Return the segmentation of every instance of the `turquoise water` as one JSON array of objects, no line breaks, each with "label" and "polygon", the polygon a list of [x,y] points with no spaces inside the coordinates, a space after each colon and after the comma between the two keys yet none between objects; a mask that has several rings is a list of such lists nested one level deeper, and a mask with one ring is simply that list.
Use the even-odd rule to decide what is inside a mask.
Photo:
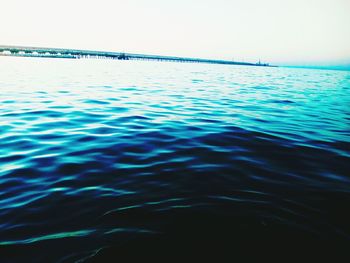
[{"label": "turquoise water", "polygon": [[[149,254],[148,244],[155,244],[170,253],[173,248],[189,239],[193,247],[191,253],[199,253],[195,245],[206,239],[211,240],[230,239],[229,243],[222,241],[216,248],[234,250],[237,245],[251,249],[266,244],[277,245],[282,240],[295,244],[320,241],[329,248],[349,244],[350,218],[346,212],[350,204],[350,72],[321,70],[129,61],[14,58],[0,58],[0,262],[27,262],[30,257],[36,262],[73,262],[85,258],[98,261],[113,251],[128,258],[137,252]],[[190,253],[181,247],[175,253]]]}]

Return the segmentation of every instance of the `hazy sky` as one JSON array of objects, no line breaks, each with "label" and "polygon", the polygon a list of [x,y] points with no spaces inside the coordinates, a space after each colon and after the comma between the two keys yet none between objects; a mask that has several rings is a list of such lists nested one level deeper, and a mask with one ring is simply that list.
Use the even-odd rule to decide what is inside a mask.
[{"label": "hazy sky", "polygon": [[0,44],[60,47],[171,55],[211,58],[217,58],[253,61],[261,60],[273,63],[294,63],[298,64],[337,63],[350,62],[350,0],[122,0],[13,0],[0,0]]}]

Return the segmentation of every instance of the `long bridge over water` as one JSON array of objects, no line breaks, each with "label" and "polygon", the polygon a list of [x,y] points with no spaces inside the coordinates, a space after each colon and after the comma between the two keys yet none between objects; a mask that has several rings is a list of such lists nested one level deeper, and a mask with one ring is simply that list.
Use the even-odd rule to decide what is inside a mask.
[{"label": "long bridge over water", "polygon": [[53,48],[35,47],[15,46],[6,46],[0,45],[0,56],[8,56],[31,57],[58,58],[83,59],[82,58],[110,59],[125,60],[142,60],[165,61],[176,62],[199,63],[221,64],[232,65],[260,66],[271,66],[266,63],[253,63],[222,60],[209,59],[193,58],[184,57],[166,56],[155,55],[139,54],[128,53],[114,52],[100,51],[84,50],[73,49]]}]

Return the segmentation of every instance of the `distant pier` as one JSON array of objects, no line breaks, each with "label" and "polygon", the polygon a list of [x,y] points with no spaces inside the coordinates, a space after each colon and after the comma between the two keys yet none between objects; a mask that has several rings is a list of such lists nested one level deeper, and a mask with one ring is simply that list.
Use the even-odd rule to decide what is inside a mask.
[{"label": "distant pier", "polygon": [[59,58],[82,59],[84,58],[101,59],[134,60],[168,61],[172,62],[195,63],[223,64],[228,65],[234,65],[257,66],[270,67],[269,63],[253,63],[222,60],[209,59],[193,58],[182,57],[166,56],[155,55],[139,54],[128,53],[114,52],[100,51],[84,50],[70,49],[54,48],[32,47],[18,46],[4,46],[0,45],[0,56],[34,57],[53,58]]}]

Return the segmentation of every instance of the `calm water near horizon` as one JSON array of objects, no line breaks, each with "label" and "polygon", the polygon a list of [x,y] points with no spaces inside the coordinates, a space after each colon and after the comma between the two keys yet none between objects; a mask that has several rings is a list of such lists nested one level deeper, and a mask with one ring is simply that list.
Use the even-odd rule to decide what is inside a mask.
[{"label": "calm water near horizon", "polygon": [[118,259],[137,257],[150,258],[156,256],[166,261],[167,255],[197,256],[234,259],[244,255],[271,256],[277,250],[284,251],[287,258],[300,251],[324,255],[325,251],[337,251],[350,246],[350,71],[321,70],[134,61],[49,59],[0,57],[0,262],[106,262],[107,257]]}]

